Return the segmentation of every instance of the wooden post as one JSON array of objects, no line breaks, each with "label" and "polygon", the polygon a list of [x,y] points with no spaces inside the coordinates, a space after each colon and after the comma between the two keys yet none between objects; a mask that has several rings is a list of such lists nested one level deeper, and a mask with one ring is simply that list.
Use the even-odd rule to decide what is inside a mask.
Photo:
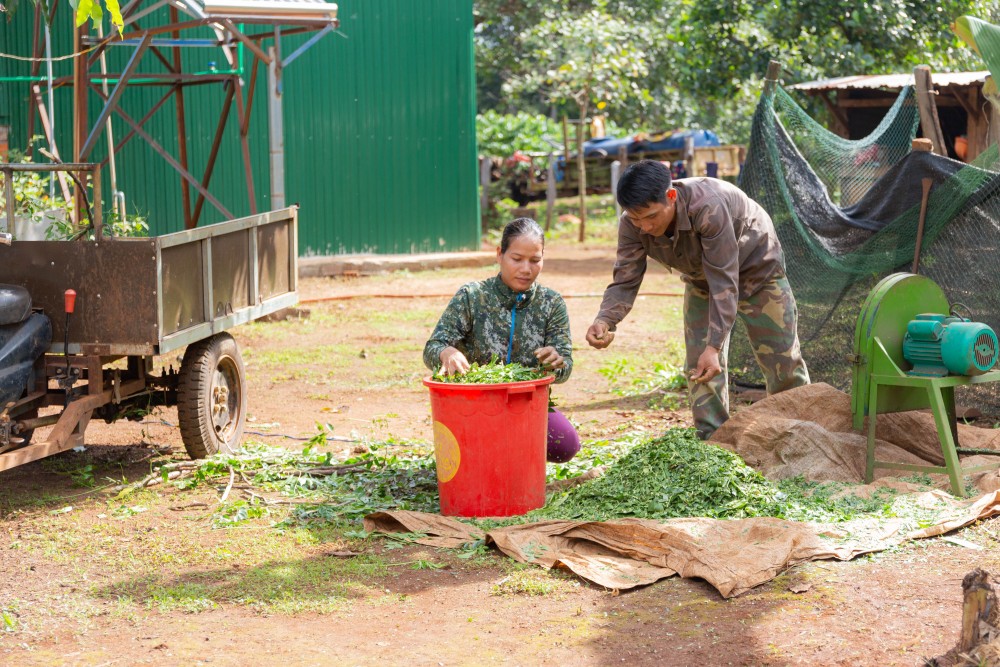
[{"label": "wooden post", "polygon": [[491,181],[491,159],[487,156],[480,157],[480,181],[481,193],[480,200],[481,230],[486,231],[486,221],[490,205],[489,198],[489,189]]},{"label": "wooden post", "polygon": [[624,170],[628,166],[629,162],[627,147],[625,146],[620,146],[618,152],[618,160],[621,165],[621,169]]},{"label": "wooden post", "polygon": [[914,74],[918,108],[920,116],[922,133],[924,137],[931,139],[934,146],[934,152],[943,156],[947,156],[943,135],[939,121],[935,99],[936,94],[933,86],[929,65],[919,65],[914,70]]},{"label": "wooden post", "polygon": [[922,194],[919,215],[917,234],[915,244],[914,257],[911,270],[911,273],[918,274],[919,262],[924,231],[929,193],[933,183],[933,179],[929,178],[922,178]]},{"label": "wooden post", "polygon": [[779,80],[781,72],[782,66],[779,61],[772,60],[769,63],[766,74],[764,89],[764,94],[769,94],[773,92]]},{"label": "wooden post", "polygon": [[611,163],[611,173],[610,177],[611,183],[611,193],[614,199],[614,205],[616,213],[616,218],[620,218],[622,211],[617,196],[617,189],[622,169],[621,161],[616,160]]},{"label": "wooden post", "polygon": [[694,140],[693,136],[686,136],[684,142],[684,151],[683,160],[687,177],[699,176],[702,174],[696,174],[694,168]]},{"label": "wooden post", "polygon": [[549,231],[551,227],[553,213],[556,196],[556,177],[555,172],[556,160],[554,152],[549,151],[548,158],[546,181],[546,221],[545,230]]},{"label": "wooden post", "polygon": [[580,118],[577,127],[576,139],[577,149],[578,184],[579,204],[579,210],[580,224],[578,241],[583,242],[585,238],[586,212],[586,168],[583,147],[584,142],[583,138],[585,118]]},{"label": "wooden post", "polygon": [[964,600],[963,604],[962,625],[960,639],[956,647],[958,651],[963,653],[969,651],[981,643],[982,639],[980,635],[981,621],[991,625],[997,614],[997,595],[990,581],[989,573],[977,568],[964,576],[962,584]]},{"label": "wooden post", "polygon": [[268,55],[271,60],[268,69],[268,93],[270,164],[270,210],[285,208],[285,173],[282,94],[282,77],[281,54],[278,48],[280,43],[276,36],[275,46],[269,47]]}]

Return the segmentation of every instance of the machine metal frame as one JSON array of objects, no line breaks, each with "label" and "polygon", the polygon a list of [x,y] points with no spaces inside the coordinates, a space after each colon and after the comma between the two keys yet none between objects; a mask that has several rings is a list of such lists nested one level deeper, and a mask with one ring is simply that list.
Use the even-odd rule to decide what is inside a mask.
[{"label": "machine metal frame", "polygon": [[[958,455],[1000,453],[959,447],[954,392],[956,387],[1000,381],[1000,371],[995,370],[976,376],[925,377],[908,375],[905,371],[910,365],[903,357],[903,340],[908,322],[923,313],[948,313],[951,307],[941,288],[929,278],[907,273],[895,273],[880,281],[867,297],[857,321],[853,353],[852,404],[854,430],[863,431],[866,416],[868,421],[865,483],[872,483],[875,468],[900,470],[948,475],[953,495],[965,496],[962,476],[968,473],[1000,468],[1000,463],[963,468]],[[877,415],[929,408],[933,412],[945,465],[935,466],[880,461],[875,458]]]}]

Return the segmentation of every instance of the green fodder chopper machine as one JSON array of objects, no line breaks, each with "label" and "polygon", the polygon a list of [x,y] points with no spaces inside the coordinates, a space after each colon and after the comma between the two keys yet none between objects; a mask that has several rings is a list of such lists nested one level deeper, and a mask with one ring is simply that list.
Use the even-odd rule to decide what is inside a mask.
[{"label": "green fodder chopper machine", "polygon": [[[975,322],[961,304],[950,304],[941,288],[926,276],[897,272],[880,281],[867,297],[857,321],[852,356],[852,408],[854,429],[861,431],[868,416],[865,483],[872,483],[875,468],[948,474],[953,494],[963,496],[962,474],[998,468],[1000,463],[963,468],[959,459],[960,454],[989,454],[1000,455],[1000,451],[959,448],[955,401],[955,387],[1000,381],[1000,370],[994,370],[1000,349],[996,333],[986,324]],[[875,438],[877,415],[929,408],[933,412],[945,466],[922,465],[879,461],[875,459]]]}]

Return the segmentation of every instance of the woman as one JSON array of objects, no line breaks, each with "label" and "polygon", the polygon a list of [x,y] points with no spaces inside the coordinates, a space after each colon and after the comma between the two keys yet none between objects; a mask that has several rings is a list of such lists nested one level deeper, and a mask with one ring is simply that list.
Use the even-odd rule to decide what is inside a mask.
[{"label": "woman", "polygon": [[[531,218],[518,218],[505,226],[497,252],[500,273],[490,279],[464,284],[452,299],[425,346],[423,358],[427,367],[445,374],[466,373],[471,363],[486,364],[495,358],[529,367],[541,367],[554,373],[556,383],[566,382],[572,370],[572,348],[568,316],[564,300],[557,292],[535,283],[543,264],[544,239],[542,229]],[[579,438],[569,421],[558,411],[550,410],[548,454],[549,461],[562,462],[570,459],[579,450]]]}]

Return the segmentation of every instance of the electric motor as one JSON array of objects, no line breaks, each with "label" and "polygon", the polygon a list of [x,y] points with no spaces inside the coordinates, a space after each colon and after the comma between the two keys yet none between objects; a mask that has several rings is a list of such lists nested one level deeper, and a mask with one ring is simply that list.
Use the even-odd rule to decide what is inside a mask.
[{"label": "electric motor", "polygon": [[919,315],[908,323],[903,343],[903,357],[914,366],[908,374],[919,376],[945,376],[949,374],[968,376],[981,375],[991,370],[997,361],[1000,344],[994,331],[986,324],[970,321],[961,317],[930,313]]}]

